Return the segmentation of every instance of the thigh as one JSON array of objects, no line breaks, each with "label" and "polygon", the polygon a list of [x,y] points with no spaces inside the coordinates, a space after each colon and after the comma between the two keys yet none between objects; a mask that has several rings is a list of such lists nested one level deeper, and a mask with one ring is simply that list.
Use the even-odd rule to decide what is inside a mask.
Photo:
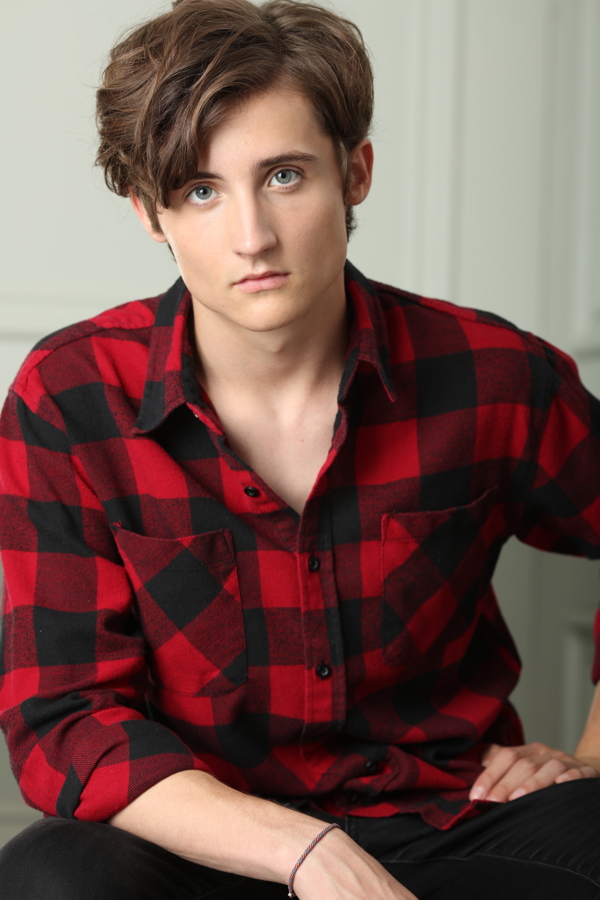
[{"label": "thigh", "polygon": [[257,881],[203,867],[187,861],[153,844],[119,829],[100,823],[53,818],[38,821],[11,840],[0,852],[0,883],[2,887],[2,900],[97,900],[197,900],[210,897],[214,900],[237,900],[242,895],[248,900],[285,900],[286,886]]},{"label": "thigh", "polygon": [[560,871],[572,872],[590,881],[600,893],[600,778],[579,780],[549,787],[504,804],[497,804],[477,818],[469,821],[448,832],[444,839],[445,850],[461,856],[484,854],[534,863],[552,869],[557,876]]},{"label": "thigh", "polygon": [[471,857],[462,859],[442,858],[420,862],[389,862],[384,864],[392,876],[414,893],[418,900],[598,900],[600,893],[598,887],[587,879],[569,870],[556,869],[536,863],[482,854],[476,854]]},{"label": "thigh", "polygon": [[422,900],[480,899],[497,900],[600,900],[600,779],[585,779],[546,788],[509,803],[491,806],[480,815],[445,832],[436,831],[419,822],[409,827],[403,817],[388,820],[385,831],[379,826],[376,840],[369,849],[395,877],[409,888]]}]

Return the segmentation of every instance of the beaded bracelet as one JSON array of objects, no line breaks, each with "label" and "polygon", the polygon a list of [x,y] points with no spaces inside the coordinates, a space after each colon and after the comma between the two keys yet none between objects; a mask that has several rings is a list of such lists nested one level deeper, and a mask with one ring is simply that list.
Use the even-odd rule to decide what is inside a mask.
[{"label": "beaded bracelet", "polygon": [[293,884],[294,878],[300,866],[309,854],[317,844],[327,833],[336,828],[340,828],[339,824],[330,824],[317,835],[301,856],[293,868],[288,880],[288,898],[295,898],[296,896],[293,890]]}]

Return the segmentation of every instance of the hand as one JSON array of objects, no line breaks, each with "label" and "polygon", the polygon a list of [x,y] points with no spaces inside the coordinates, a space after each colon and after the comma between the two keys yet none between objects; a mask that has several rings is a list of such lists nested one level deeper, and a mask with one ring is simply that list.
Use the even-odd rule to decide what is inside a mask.
[{"label": "hand", "polygon": [[294,891],[300,900],[383,900],[418,900],[415,895],[394,879],[380,863],[358,845],[341,830],[331,831],[309,854],[298,870],[294,880]]},{"label": "hand", "polygon": [[577,779],[600,776],[600,759],[590,758],[578,758],[561,751],[550,748],[544,744],[536,742],[520,746],[505,747],[495,744],[490,744],[482,756],[481,763],[485,768],[474,783],[469,794],[471,800],[484,800],[502,802],[513,800],[544,787]]}]

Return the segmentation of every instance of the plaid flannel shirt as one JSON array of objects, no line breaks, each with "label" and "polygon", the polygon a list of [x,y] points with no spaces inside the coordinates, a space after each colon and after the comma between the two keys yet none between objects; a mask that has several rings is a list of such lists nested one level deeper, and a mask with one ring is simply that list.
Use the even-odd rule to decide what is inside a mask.
[{"label": "plaid flannel shirt", "polygon": [[5,576],[4,627],[0,675],[1,721],[24,798],[48,814],[103,821],[156,782],[179,770],[198,768],[243,791],[294,803],[305,797],[331,813],[376,816],[415,811],[442,829],[486,806],[467,801],[484,743],[521,743],[521,726],[508,698],[518,678],[519,660],[489,584],[501,546],[512,533],[537,548],[600,557],[600,408],[583,388],[570,358],[491,315],[430,300],[366,280],[348,263],[345,280],[353,322],[331,448],[300,518],[229,447],[217,414],[195,381],[189,334],[191,298],[180,280],[163,296],[122,306],[48,337],[31,352],[13,383],[2,415],[0,437],[1,483],[0,530]]}]

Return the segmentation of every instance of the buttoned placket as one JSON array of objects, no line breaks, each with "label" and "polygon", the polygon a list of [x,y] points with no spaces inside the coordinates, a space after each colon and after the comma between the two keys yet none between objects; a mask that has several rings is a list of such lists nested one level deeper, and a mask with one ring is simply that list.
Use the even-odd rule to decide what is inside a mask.
[{"label": "buttoned placket", "polygon": [[329,504],[313,500],[305,511],[301,521],[298,541],[297,566],[302,612],[303,636],[305,659],[305,724],[301,740],[302,751],[307,761],[316,753],[322,752],[320,748],[311,745],[321,737],[338,729],[345,718],[345,669],[343,664],[342,635],[334,572],[333,547],[316,546],[317,533],[330,532],[330,523],[322,521],[329,518]]},{"label": "buttoned placket", "polygon": [[335,572],[330,501],[326,494],[322,495],[328,474],[334,466],[347,430],[346,414],[343,410],[337,420],[332,449],[308,500],[301,518],[298,535],[297,567],[302,609],[303,634],[305,658],[305,724],[301,740],[301,751],[307,762],[325,752],[318,740],[325,734],[331,734],[342,727],[346,713],[346,681],[343,654],[343,641]]},{"label": "buttoned placket", "polygon": [[[283,549],[295,551],[302,628],[305,692],[304,725],[300,740],[300,749],[307,763],[314,761],[316,767],[324,751],[319,739],[342,729],[346,714],[346,676],[343,654],[343,640],[335,573],[330,503],[323,493],[328,473],[334,465],[347,433],[347,413],[341,405],[336,419],[331,449],[298,523],[296,548],[286,545]],[[221,455],[237,478],[248,511],[276,514],[289,517],[289,508],[250,467],[236,465],[239,461],[226,445],[223,430],[213,410],[195,407],[194,415],[208,427]],[[347,391],[356,364],[354,360],[344,374],[344,395]],[[288,520],[279,533],[290,535]]]},{"label": "buttoned placket", "polygon": [[[328,472],[335,463],[339,450],[332,449],[296,526],[296,547],[286,545],[283,549],[295,551],[305,664],[305,723],[301,737],[301,749],[307,761],[324,751],[316,743],[319,738],[341,727],[345,718],[346,691],[342,633],[334,571],[333,544],[324,545],[321,536],[332,533],[330,506],[327,497],[320,494]],[[223,432],[213,414],[196,408],[193,414],[208,427],[219,450],[239,484],[240,497],[244,496],[244,507],[251,511],[275,514],[278,508],[287,525],[279,530],[291,538],[289,509],[250,467],[239,467],[237,457],[228,450],[223,439]],[[343,441],[348,427],[344,413],[336,422],[337,448]]]}]

